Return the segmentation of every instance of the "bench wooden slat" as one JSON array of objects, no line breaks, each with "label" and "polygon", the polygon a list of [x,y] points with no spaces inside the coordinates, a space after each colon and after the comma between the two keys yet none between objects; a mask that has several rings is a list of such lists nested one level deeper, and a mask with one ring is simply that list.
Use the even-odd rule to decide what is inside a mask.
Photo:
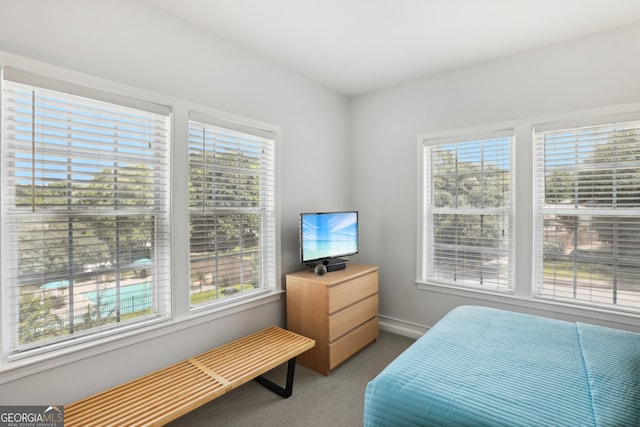
[{"label": "bench wooden slat", "polygon": [[206,366],[196,359],[193,358],[188,360],[197,367],[204,373],[216,381],[223,385],[227,385],[231,382],[219,375]]},{"label": "bench wooden slat", "polygon": [[[139,418],[144,425],[146,420],[155,413],[166,411],[174,405],[180,405],[182,400],[190,400],[200,397],[210,395],[213,390],[197,378],[193,384],[183,383],[177,383],[162,390],[152,390],[152,394],[142,394],[132,399],[128,398],[119,398],[117,402],[120,403],[112,408],[112,415],[110,418],[114,425],[126,426],[131,424],[135,418]],[[180,395],[180,399],[176,400],[176,395]],[[66,418],[66,410],[65,413],[65,425],[67,425]]]},{"label": "bench wooden slat", "polygon": [[[100,399],[94,398],[85,399],[82,405],[86,416],[89,417],[92,413],[109,412],[125,412],[121,402],[126,401],[132,403],[138,400],[143,399],[147,396],[155,394],[169,391],[181,384],[187,384],[195,386],[202,383],[200,377],[202,373],[187,363],[183,362],[171,367],[152,373],[133,381],[100,393]],[[67,425],[68,416],[65,409],[65,419]],[[167,395],[167,399],[171,398]]]},{"label": "bench wooden slat", "polygon": [[314,340],[274,326],[162,369],[65,406],[65,427],[110,426],[160,426],[185,414],[196,408],[294,358],[315,345]]},{"label": "bench wooden slat", "polygon": [[[211,351],[196,358],[205,365],[212,363],[216,372],[229,380],[235,379],[239,376],[245,375],[247,370],[250,370],[257,363],[260,367],[272,362],[274,368],[288,360],[280,355],[295,350],[296,342],[277,341],[273,344],[269,344],[270,340],[273,341],[274,336],[268,336],[262,341],[256,340],[249,345],[245,345],[242,347],[228,348],[221,348],[220,351]],[[237,357],[238,352],[247,357]]]},{"label": "bench wooden slat", "polygon": [[[197,392],[201,396],[207,396],[221,386],[208,380],[197,368],[180,364],[148,375],[132,382],[116,387],[91,398],[79,402],[82,413],[78,414],[77,425],[100,425],[95,414],[111,414],[110,421],[113,425],[130,425],[133,420],[132,416],[136,411],[140,411],[140,407],[152,407],[154,402],[161,405],[168,405],[174,402],[175,393],[179,393],[185,399]],[[173,374],[174,368],[194,370],[199,376],[181,376],[180,380],[176,380]],[[69,416],[69,409],[65,406],[65,425],[76,423],[73,416],[74,404],[69,406],[72,412]],[[163,376],[165,372],[170,373],[168,377]]]}]

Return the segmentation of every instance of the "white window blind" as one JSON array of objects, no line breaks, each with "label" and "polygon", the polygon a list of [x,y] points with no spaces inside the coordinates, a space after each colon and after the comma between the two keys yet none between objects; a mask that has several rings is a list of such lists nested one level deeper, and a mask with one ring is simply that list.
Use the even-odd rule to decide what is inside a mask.
[{"label": "white window blind", "polygon": [[276,278],[275,181],[274,157],[275,137],[273,133],[250,128],[193,120],[193,114],[189,126],[189,153],[190,263],[191,301],[193,309],[254,294],[274,287]]},{"label": "white window blind", "polygon": [[150,104],[150,110],[165,110],[162,114],[86,97],[87,93],[98,95],[95,91],[45,79],[5,68],[2,90],[2,281],[8,300],[8,312],[3,312],[3,333],[8,333],[10,355],[37,349],[44,350],[137,326],[170,316],[169,262],[168,157],[169,108]]},{"label": "white window blind", "polygon": [[535,126],[536,168],[535,188],[536,204],[536,264],[535,291],[538,296],[572,302],[635,311],[640,310],[640,120],[592,126],[568,127]]},{"label": "white window blind", "polygon": [[421,247],[422,264],[420,281],[441,284],[477,288],[489,291],[510,292],[514,288],[511,280],[512,238],[512,172],[512,149],[513,131],[505,131],[480,139],[467,138],[446,140],[426,139],[423,143],[423,235]]}]

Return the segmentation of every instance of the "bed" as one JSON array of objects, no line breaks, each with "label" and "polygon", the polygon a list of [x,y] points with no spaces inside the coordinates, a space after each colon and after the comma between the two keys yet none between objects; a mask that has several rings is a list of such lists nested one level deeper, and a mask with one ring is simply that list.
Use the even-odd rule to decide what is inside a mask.
[{"label": "bed", "polygon": [[530,315],[476,306],[463,306],[453,310],[393,361],[365,387],[364,426],[374,426],[636,426],[640,425],[640,334],[581,323],[574,323]]}]

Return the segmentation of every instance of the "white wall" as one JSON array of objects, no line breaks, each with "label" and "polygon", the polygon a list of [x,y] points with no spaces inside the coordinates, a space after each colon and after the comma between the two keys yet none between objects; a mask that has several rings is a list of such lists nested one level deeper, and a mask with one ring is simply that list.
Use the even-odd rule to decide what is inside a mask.
[{"label": "white wall", "polygon": [[[349,188],[343,185],[348,176],[348,102],[345,98],[221,40],[194,29],[142,1],[134,0],[95,1],[91,0],[17,1],[0,0],[0,51],[54,65],[143,90],[184,100],[281,127],[280,166],[282,241],[282,274],[298,270],[298,212],[349,208]],[[284,325],[284,299],[184,329],[174,328],[170,333],[122,348],[101,351],[90,357],[40,372],[19,371],[23,378],[16,378],[16,372],[0,372],[0,404],[64,404],[241,336],[273,324]],[[343,158],[335,158],[334,153],[344,153]],[[333,186],[332,192],[318,191]]]},{"label": "white wall", "polygon": [[[509,303],[417,289],[414,283],[416,275],[417,201],[417,136],[422,133],[510,121],[640,101],[640,23],[547,48],[411,82],[375,93],[354,98],[351,102],[352,152],[351,172],[353,203],[362,213],[362,261],[380,264],[380,312],[384,316],[380,321],[411,330],[431,326],[453,307],[462,304],[475,303],[584,321],[585,311],[558,308],[553,312],[544,312],[542,306],[531,301],[514,306]],[[639,319],[625,319],[619,325],[615,316],[599,323],[640,330]],[[527,259],[519,259],[516,281],[531,281],[526,269]],[[520,256],[530,249],[520,247]]]}]

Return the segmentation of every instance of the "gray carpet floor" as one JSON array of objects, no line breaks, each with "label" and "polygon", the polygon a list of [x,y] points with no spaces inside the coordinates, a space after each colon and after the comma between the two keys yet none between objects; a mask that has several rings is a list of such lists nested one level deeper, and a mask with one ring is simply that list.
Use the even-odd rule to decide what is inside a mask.
[{"label": "gray carpet floor", "polygon": [[[346,426],[363,426],[363,416],[364,395],[366,384],[397,356],[415,341],[413,339],[386,332],[381,330],[378,340],[365,348],[331,372],[330,376],[325,376],[299,365],[296,366],[292,397],[284,399],[253,381],[246,384],[185,415],[169,424],[170,427],[261,426],[302,426],[307,427]],[[284,385],[286,374],[286,363],[265,375],[277,384]]]}]

